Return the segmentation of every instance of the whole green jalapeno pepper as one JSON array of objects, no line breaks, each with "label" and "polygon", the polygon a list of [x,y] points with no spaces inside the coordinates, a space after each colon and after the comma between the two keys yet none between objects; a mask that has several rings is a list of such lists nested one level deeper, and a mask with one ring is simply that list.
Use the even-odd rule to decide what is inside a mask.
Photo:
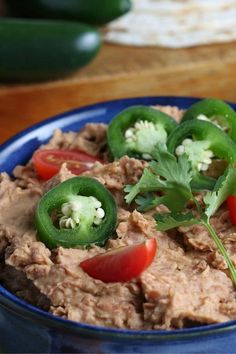
[{"label": "whole green jalapeno pepper", "polygon": [[162,112],[146,106],[133,106],[123,111],[113,118],[108,127],[107,138],[110,151],[113,157],[117,159],[125,155],[142,159],[149,160],[152,158],[152,151],[157,143],[166,144],[168,136],[177,125],[173,118]]},{"label": "whole green jalapeno pepper", "polygon": [[131,0],[7,0],[6,5],[7,12],[9,16],[33,18],[41,18],[56,19],[80,21],[85,23],[101,25],[113,20],[129,11],[131,7]]},{"label": "whole green jalapeno pepper", "polygon": [[236,113],[228,104],[221,100],[215,99],[204,99],[192,105],[185,113],[182,119],[182,123],[183,122],[194,119],[205,120],[209,120],[215,124],[223,130],[236,142]]},{"label": "whole green jalapeno pepper", "polygon": [[182,123],[174,130],[173,130],[168,139],[167,146],[170,152],[178,156],[186,153],[191,164],[195,175],[192,186],[195,190],[208,189],[213,189],[216,179],[206,175],[208,170],[214,159],[218,159],[233,163],[236,162],[236,143],[221,129],[211,122],[194,119],[195,120],[186,121]]},{"label": "whole green jalapeno pepper", "polygon": [[60,246],[67,248],[70,247],[86,247],[92,244],[103,245],[112,234],[116,226],[117,216],[117,208],[116,203],[111,193],[99,182],[92,178],[82,176],[78,177],[74,177],[60,184],[45,194],[40,200],[36,210],[36,227],[39,239],[49,248],[54,248]]},{"label": "whole green jalapeno pepper", "polygon": [[18,82],[39,81],[59,78],[71,74],[82,67],[88,64],[96,55],[100,48],[101,42],[101,37],[99,32],[90,26],[84,24],[73,22],[50,21],[15,19],[4,19],[0,20],[0,39],[1,43],[0,56],[0,80]]}]

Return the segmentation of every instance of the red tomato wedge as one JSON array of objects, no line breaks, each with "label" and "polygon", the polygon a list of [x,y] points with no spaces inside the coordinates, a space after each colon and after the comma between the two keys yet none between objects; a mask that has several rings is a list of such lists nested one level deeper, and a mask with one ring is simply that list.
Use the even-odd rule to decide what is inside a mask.
[{"label": "red tomato wedge", "polygon": [[228,208],[231,221],[232,224],[235,225],[236,225],[236,196],[232,195],[230,195],[227,199],[227,206]]},{"label": "red tomato wedge", "polygon": [[81,268],[88,274],[92,277],[96,279],[102,280],[104,282],[123,282],[128,281],[139,276],[152,262],[156,253],[157,247],[156,239],[152,238],[142,243],[129,246],[120,247],[116,249],[91,258],[83,261],[80,264]]},{"label": "red tomato wedge", "polygon": [[32,159],[35,169],[40,177],[45,180],[49,179],[56,174],[57,174],[62,164],[66,162],[69,170],[74,174],[78,175],[87,170],[91,169],[95,162],[100,160],[83,152],[78,151],[62,150],[50,149],[52,150],[37,150],[33,155]]}]

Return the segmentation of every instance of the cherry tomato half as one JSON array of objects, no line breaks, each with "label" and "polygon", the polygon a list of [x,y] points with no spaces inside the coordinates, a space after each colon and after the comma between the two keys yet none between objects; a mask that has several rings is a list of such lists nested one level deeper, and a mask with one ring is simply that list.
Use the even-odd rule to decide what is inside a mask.
[{"label": "cherry tomato half", "polygon": [[230,219],[233,225],[236,225],[236,196],[232,195],[230,195],[227,199],[227,206],[229,211]]},{"label": "cherry tomato half", "polygon": [[66,162],[69,170],[74,174],[79,175],[83,172],[87,170],[91,169],[95,162],[100,160],[83,152],[77,151],[63,150],[59,150],[54,149],[50,150],[37,150],[33,155],[32,159],[35,169],[40,177],[45,180],[49,179],[53,176],[58,173],[62,164]]},{"label": "cherry tomato half", "polygon": [[117,249],[96,256],[81,262],[80,265],[83,270],[92,277],[96,279],[102,280],[104,282],[125,282],[137,277],[150,265],[153,260],[156,253],[157,245],[156,240],[153,238],[142,243],[129,246],[120,247]]}]

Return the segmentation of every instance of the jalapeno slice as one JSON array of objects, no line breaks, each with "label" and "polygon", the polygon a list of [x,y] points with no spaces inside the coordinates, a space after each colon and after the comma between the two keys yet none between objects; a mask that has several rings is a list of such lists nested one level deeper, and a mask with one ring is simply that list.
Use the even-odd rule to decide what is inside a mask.
[{"label": "jalapeno slice", "polygon": [[108,127],[107,139],[109,148],[113,158],[117,159],[125,155],[146,160],[150,160],[152,157],[152,152],[156,144],[166,144],[168,136],[177,124],[173,118],[162,112],[146,106],[133,106],[123,111],[113,118]]},{"label": "jalapeno slice", "polygon": [[92,178],[82,176],[72,178],[63,182],[44,195],[39,202],[36,211],[36,227],[39,239],[50,248],[54,248],[60,246],[67,248],[74,247],[85,247],[92,244],[103,245],[112,234],[116,226],[117,216],[117,208],[116,203],[111,193],[99,182]]},{"label": "jalapeno slice", "polygon": [[236,160],[236,144],[225,132],[210,122],[193,119],[195,120],[186,121],[180,124],[170,135],[167,144],[168,150],[174,154],[179,155],[186,153],[192,165],[195,176],[193,180],[192,187],[197,190],[206,189],[213,189],[216,179],[205,175],[213,159],[218,158],[225,161],[234,163]]},{"label": "jalapeno slice", "polygon": [[236,142],[236,113],[228,104],[221,100],[215,99],[204,99],[192,105],[185,113],[183,117],[182,122],[188,121],[194,119],[205,120],[209,120],[223,130]]}]

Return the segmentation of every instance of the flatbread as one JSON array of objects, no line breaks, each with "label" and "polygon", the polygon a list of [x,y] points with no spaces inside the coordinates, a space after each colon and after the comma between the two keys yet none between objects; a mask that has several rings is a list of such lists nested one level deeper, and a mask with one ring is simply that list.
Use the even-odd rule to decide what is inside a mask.
[{"label": "flatbread", "polygon": [[144,46],[159,46],[175,48],[187,47],[212,43],[227,42],[236,40],[236,0],[133,0],[133,8],[131,12],[121,18],[110,23],[104,36],[105,41],[129,45]]}]

